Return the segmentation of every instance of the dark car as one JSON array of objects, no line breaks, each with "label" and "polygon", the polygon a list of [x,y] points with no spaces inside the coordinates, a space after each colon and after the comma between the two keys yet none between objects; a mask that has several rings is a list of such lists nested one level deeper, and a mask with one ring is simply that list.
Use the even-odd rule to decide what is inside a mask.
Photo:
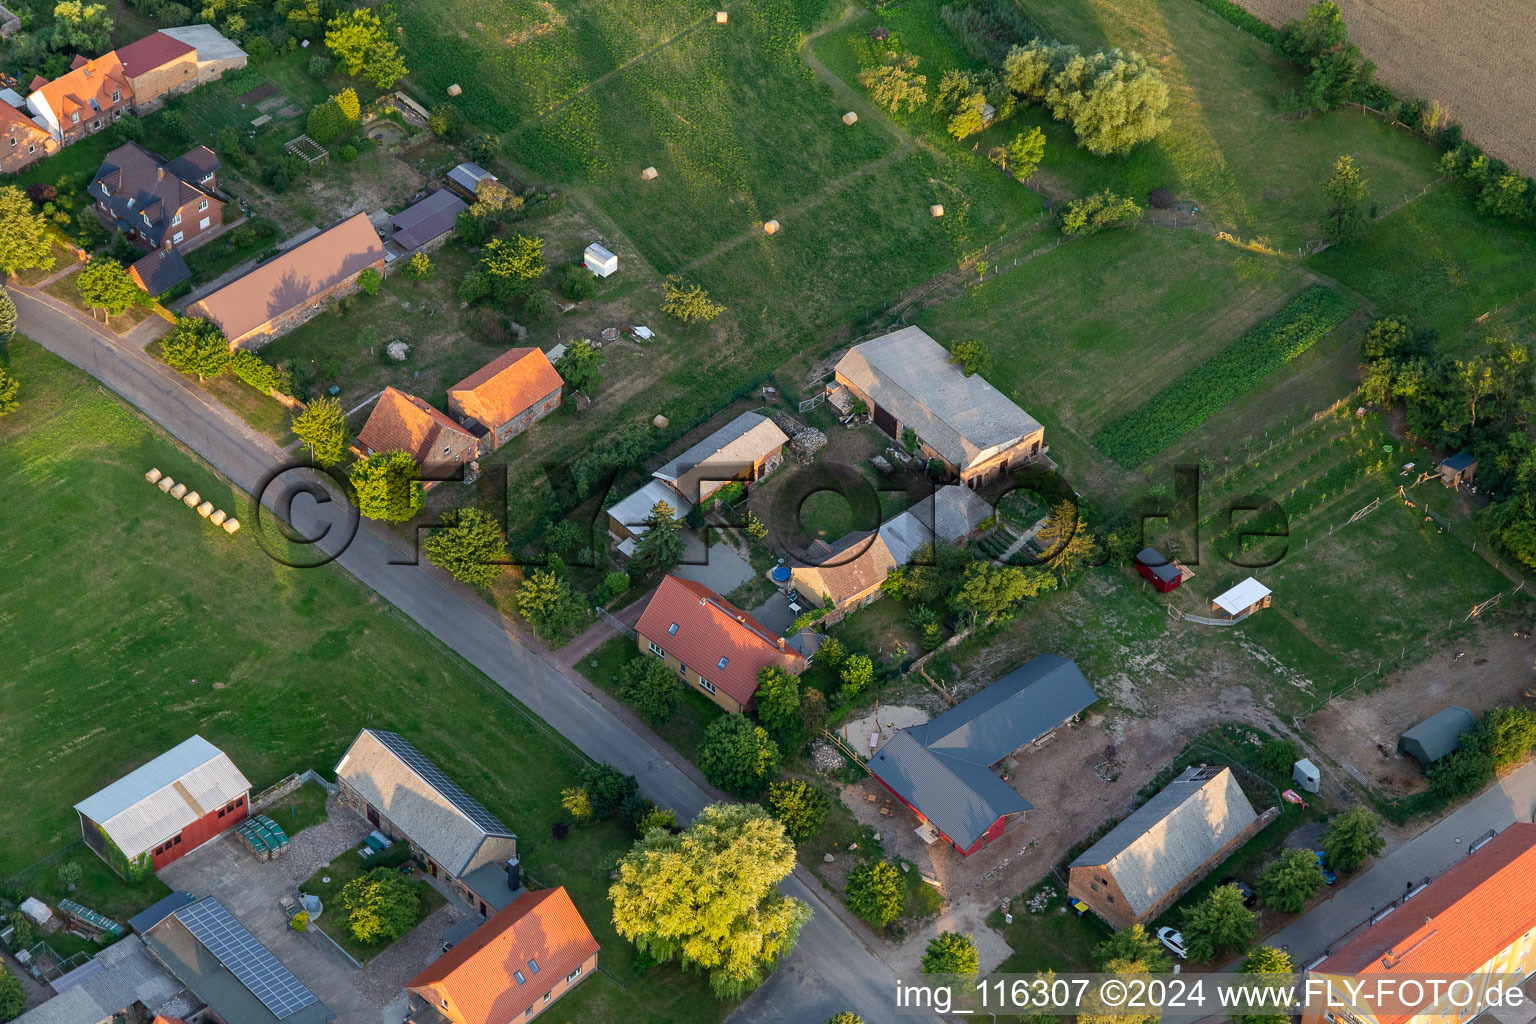
[{"label": "dark car", "polygon": [[1247,883],[1235,877],[1227,877],[1221,881],[1220,885],[1224,886],[1228,885],[1235,886],[1242,893],[1244,906],[1251,909],[1257,904],[1257,896],[1255,890]]}]

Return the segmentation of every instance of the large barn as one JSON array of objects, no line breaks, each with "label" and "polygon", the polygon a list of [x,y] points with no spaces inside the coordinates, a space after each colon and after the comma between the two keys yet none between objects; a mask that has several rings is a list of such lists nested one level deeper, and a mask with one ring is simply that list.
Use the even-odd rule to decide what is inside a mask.
[{"label": "large barn", "polygon": [[116,872],[131,881],[160,869],[247,818],[251,785],[226,754],[200,736],[195,735],[74,806],[80,817],[83,840]]}]

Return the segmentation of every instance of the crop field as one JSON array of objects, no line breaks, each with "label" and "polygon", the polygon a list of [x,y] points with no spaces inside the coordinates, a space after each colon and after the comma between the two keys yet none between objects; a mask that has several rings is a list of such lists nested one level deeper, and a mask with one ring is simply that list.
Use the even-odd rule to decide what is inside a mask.
[{"label": "crop field", "polygon": [[1309,265],[1368,296],[1384,314],[1405,315],[1413,325],[1437,330],[1443,346],[1454,352],[1476,336],[1475,321],[1487,313],[1491,322],[1505,313],[1517,313],[1516,319],[1502,318],[1506,326],[1528,332],[1534,323],[1528,299],[1536,290],[1536,230],[1479,215],[1465,187],[1447,184],[1371,226],[1362,239],[1350,245],[1326,250],[1309,258]]},{"label": "crop field", "polygon": [[[1464,122],[1468,134],[1479,146],[1528,172],[1536,171],[1536,94],[1525,88],[1513,88],[1507,69],[1528,63],[1536,47],[1536,27],[1529,5],[1519,0],[1485,0],[1453,5],[1428,4],[1406,5],[1357,0],[1337,0],[1352,39],[1378,67],[1377,78],[1400,96],[1439,100],[1452,117]],[[1274,25],[1301,16],[1307,5],[1306,0],[1237,0],[1246,9]]]},{"label": "crop field", "polygon": [[[1192,232],[1142,228],[1066,244],[996,277],[966,294],[924,310],[913,321],[947,345],[969,338],[985,339],[994,354],[993,383],[1046,425],[1047,442],[1082,488],[1104,473],[1116,490],[1133,478],[1092,446],[1088,438],[1134,410],[1182,374],[1216,356],[1255,325],[1274,315],[1312,282],[1309,274],[1296,262],[1249,252]],[[1186,436],[1188,443],[1219,451],[1234,439],[1278,425],[1281,416],[1328,405],[1351,385],[1326,364],[1321,387],[1294,391],[1283,407],[1245,399],[1243,416],[1235,429],[1225,413]],[[1275,377],[1272,387],[1290,392],[1292,378],[1320,367],[1345,340],[1345,332],[1336,332]]]},{"label": "crop field", "polygon": [[[9,670],[0,679],[0,747],[9,753],[0,766],[0,877],[8,877],[79,835],[71,804],[196,731],[227,751],[258,790],[304,767],[327,773],[361,726],[397,728],[517,831],[526,870],[541,886],[566,885],[605,949],[604,972],[571,997],[572,1019],[629,1019],[651,1022],[716,1020],[726,1012],[698,978],[667,967],[636,973],[625,945],[612,930],[606,900],[609,868],[633,838],[617,821],[575,831],[567,844],[552,839],[549,826],[564,818],[558,790],[573,783],[584,759],[498,688],[340,570],[293,570],[278,565],[259,549],[250,528],[229,537],[145,483],[141,473],[153,464],[246,519],[246,498],[74,368],[19,337],[10,344],[10,368],[23,381],[22,410],[0,421],[0,491],[11,497],[0,554],[11,569],[0,578],[0,615]],[[153,902],[164,890],[127,890],[106,880],[101,904],[123,916]]]},{"label": "crop field", "polygon": [[1353,153],[1372,187],[1372,194],[1386,207],[1416,193],[1436,177],[1436,151],[1416,137],[1359,114],[1340,111],[1299,119],[1280,112],[1279,99],[1301,86],[1301,73],[1266,45],[1189,0],[1021,0],[1023,11],[1048,34],[1083,47],[1120,46],[1143,52],[1170,87],[1169,128],[1159,138],[1120,158],[1096,158],[1073,145],[1071,130],[1051,120],[1042,108],[1025,107],[1009,121],[980,135],[982,151],[1038,123],[1050,139],[1042,173],[1076,195],[1108,186],[1143,201],[1151,188],[1169,187],[1180,200],[1194,203],[1216,225],[1246,238],[1267,237],[1279,248],[1291,251],[1317,234],[1312,224],[1322,209],[1321,185],[1339,154]]},{"label": "crop field", "polygon": [[1138,465],[1217,413],[1224,405],[1248,392],[1303,353],[1350,317],[1356,306],[1352,298],[1324,286],[1316,286],[1293,299],[1273,317],[1255,326],[1230,346],[1165,386],[1131,413],[1106,427],[1093,441],[1102,451],[1129,468]]}]

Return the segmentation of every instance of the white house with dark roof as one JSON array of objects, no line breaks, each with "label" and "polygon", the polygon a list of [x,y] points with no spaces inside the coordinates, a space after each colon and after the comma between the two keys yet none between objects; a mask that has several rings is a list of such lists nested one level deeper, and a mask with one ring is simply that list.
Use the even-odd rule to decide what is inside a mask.
[{"label": "white house with dark roof", "polygon": [[898,442],[907,428],[914,430],[925,458],[938,459],[966,486],[977,487],[1041,458],[1046,452],[1041,424],[980,375],[967,376],[949,361],[949,352],[919,328],[908,327],[853,347],[837,364],[829,393],[844,389],[869,408],[874,424]]},{"label": "white house with dark roof", "polygon": [[242,821],[248,815],[251,784],[225,753],[200,736],[195,735],[73,806],[80,818],[82,838],[110,867],[129,880],[137,879],[168,864]]},{"label": "white house with dark roof", "polygon": [[1188,768],[1069,865],[1068,896],[1082,901],[1116,929],[1151,920],[1198,882],[1270,819],[1257,815],[1230,768],[1201,765]]},{"label": "white house with dark roof", "polygon": [[444,880],[486,917],[510,903],[522,891],[516,834],[396,732],[364,728],[335,768],[341,798],[389,838],[409,842],[433,877]]}]

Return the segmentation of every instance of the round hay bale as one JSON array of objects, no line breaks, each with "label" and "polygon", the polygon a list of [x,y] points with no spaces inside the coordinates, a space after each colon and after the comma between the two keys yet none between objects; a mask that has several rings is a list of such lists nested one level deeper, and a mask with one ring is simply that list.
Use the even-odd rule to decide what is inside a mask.
[{"label": "round hay bale", "polygon": [[717,10],[715,14],[715,20],[717,24],[728,24],[728,11],[724,10]]},{"label": "round hay bale", "polygon": [[659,429],[664,429],[669,426],[670,421],[666,416],[659,414],[653,418],[653,425]]},{"label": "round hay bale", "polygon": [[227,518],[227,514],[221,509],[212,512],[209,518],[214,525],[221,525]]},{"label": "round hay bale", "polygon": [[194,508],[200,503],[202,499],[199,493],[194,490],[187,493],[182,499],[183,503],[190,508]]},{"label": "round hay bale", "polygon": [[151,468],[145,475],[145,479],[152,484],[157,483],[163,477],[163,473],[157,468]]},{"label": "round hay bale", "polygon": [[776,220],[770,220],[765,223],[763,228],[766,233],[771,235],[777,233],[781,227],[780,222]]},{"label": "round hay bale", "polygon": [[656,179],[659,175],[658,170],[653,166],[647,166],[642,172],[642,179],[647,181]]},{"label": "round hay bale", "polygon": [[460,85],[456,83],[453,83],[447,89],[447,94],[451,97],[456,97],[462,94],[462,89]]},{"label": "round hay bale", "polygon": [[157,484],[158,488],[163,492],[169,492],[175,484],[174,479],[168,476],[164,476]]},{"label": "round hay bale", "polygon": [[240,529],[240,524],[238,520],[233,518],[228,518],[223,522],[222,527],[226,533],[233,535]]},{"label": "round hay bale", "polygon": [[931,215],[936,218],[944,216],[944,208],[942,204],[932,204],[929,209]]},{"label": "round hay bale", "polygon": [[174,498],[181,499],[187,493],[188,489],[185,484],[178,483],[170,489],[168,493]]},{"label": "round hay bale", "polygon": [[214,511],[214,507],[212,503],[208,501],[203,501],[196,509],[200,517],[209,518]]},{"label": "round hay bale", "polygon": [[842,117],[842,122],[846,125],[852,125],[856,123],[858,119],[856,112],[848,111]]}]

